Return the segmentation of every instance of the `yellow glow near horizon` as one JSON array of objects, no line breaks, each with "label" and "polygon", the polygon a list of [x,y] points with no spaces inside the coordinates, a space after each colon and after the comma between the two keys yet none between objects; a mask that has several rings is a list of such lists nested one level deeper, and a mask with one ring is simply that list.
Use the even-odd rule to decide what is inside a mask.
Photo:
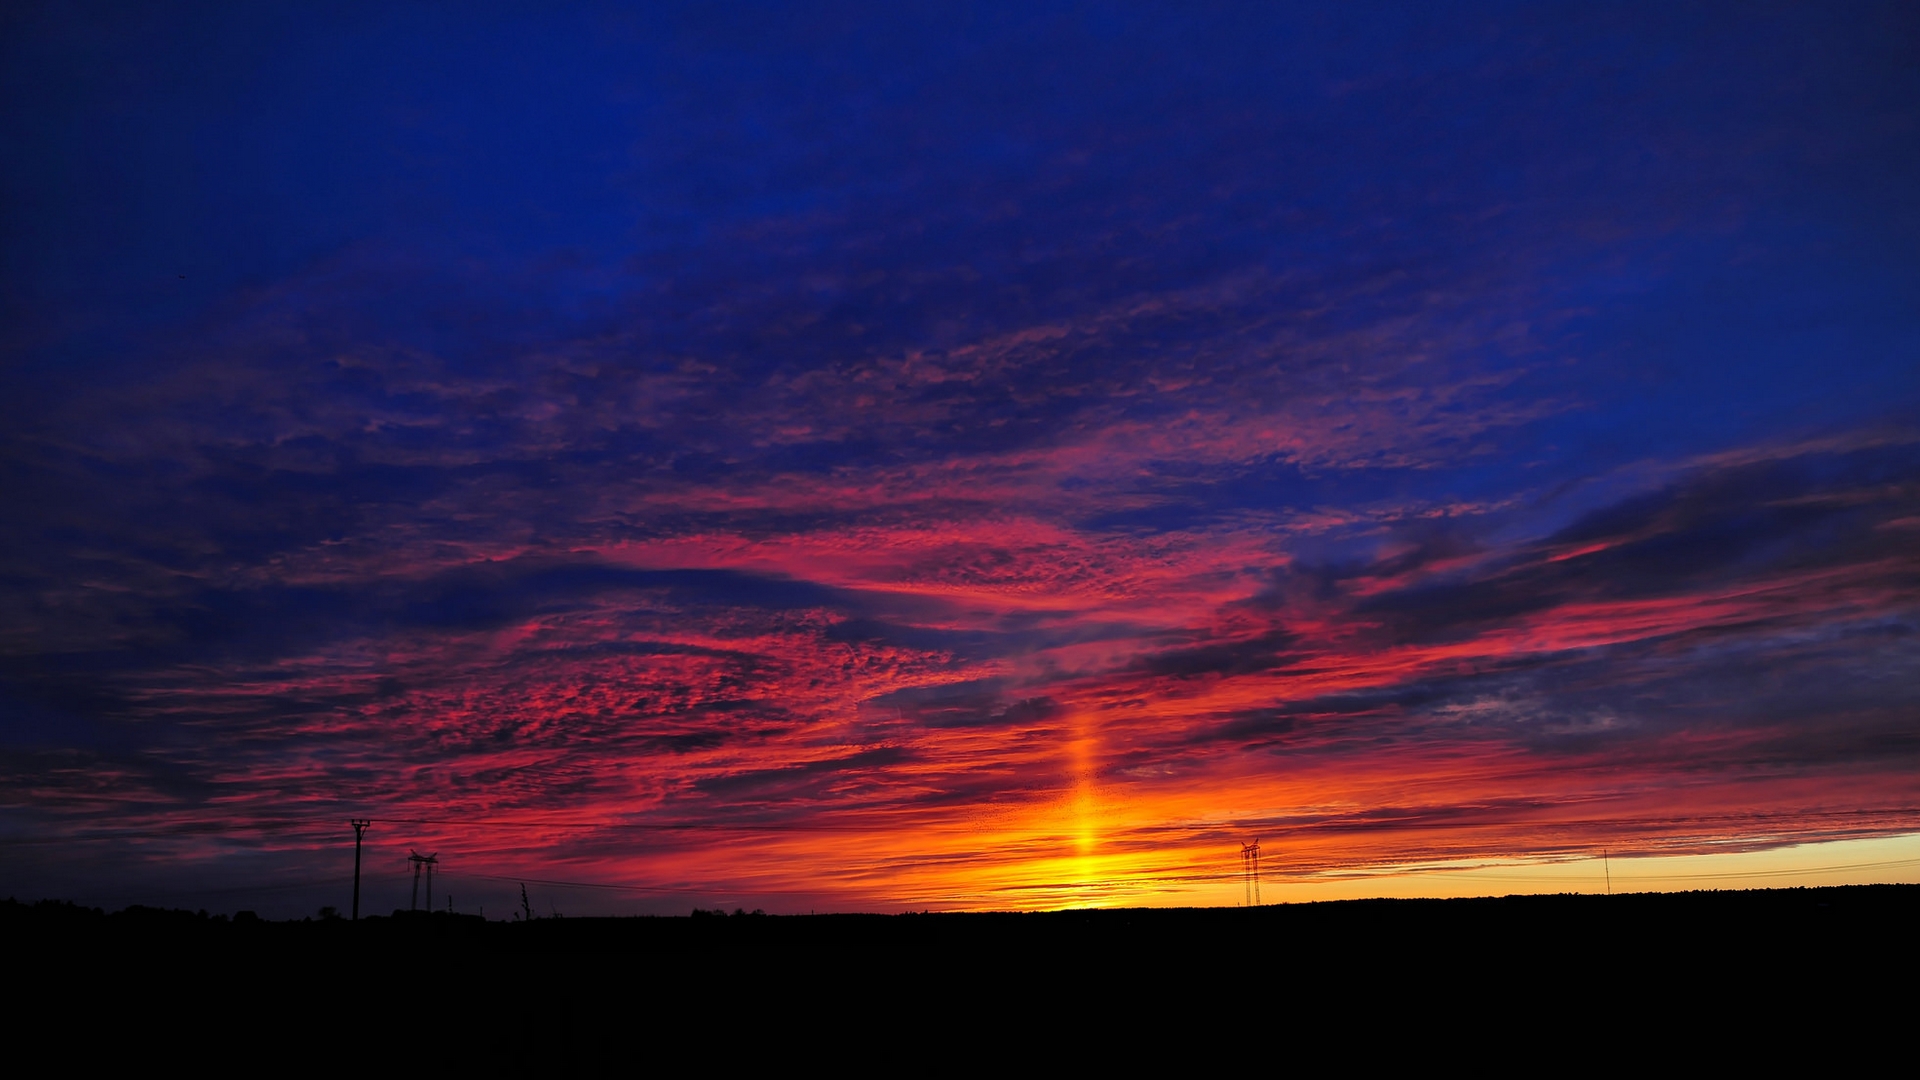
[{"label": "yellow glow near horizon", "polygon": [[[1296,877],[1263,875],[1263,890],[1269,903],[1375,898],[1433,898],[1562,893],[1606,893],[1619,893],[1800,887],[1887,883],[1920,883],[1920,833],[1896,836],[1808,843],[1767,849],[1708,854],[1591,856],[1572,858],[1457,860],[1412,866],[1355,868]],[[1240,902],[1238,880],[1216,882],[1183,897],[1148,904],[1226,906]]]},{"label": "yellow glow near horizon", "polygon": [[[1373,898],[1433,898],[1568,893],[1618,893],[1920,882],[1920,833],[1897,836],[1800,844],[1762,850],[1704,854],[1458,859],[1399,866],[1358,866],[1306,874],[1288,874],[1263,867],[1261,890],[1266,904]],[[1178,865],[1163,852],[1081,851],[1003,863],[972,878],[972,888],[943,902],[930,896],[916,905],[954,910],[1056,909],[1082,907],[1239,907],[1244,901],[1238,849],[1223,851],[1215,866]],[[1055,837],[1054,843],[1092,837],[1093,832]],[[936,889],[946,882],[925,882]]]}]

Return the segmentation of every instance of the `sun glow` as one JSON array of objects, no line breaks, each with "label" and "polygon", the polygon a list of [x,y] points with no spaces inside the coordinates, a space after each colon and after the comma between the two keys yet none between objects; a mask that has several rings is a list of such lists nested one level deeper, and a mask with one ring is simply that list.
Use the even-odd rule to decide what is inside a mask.
[{"label": "sun glow", "polygon": [[1093,719],[1081,712],[1073,721],[1074,737],[1070,745],[1069,757],[1072,785],[1069,806],[1073,827],[1074,857],[1071,861],[1071,877],[1075,884],[1079,904],[1096,904],[1100,893],[1098,848],[1100,825],[1100,808],[1096,789],[1097,747]]}]

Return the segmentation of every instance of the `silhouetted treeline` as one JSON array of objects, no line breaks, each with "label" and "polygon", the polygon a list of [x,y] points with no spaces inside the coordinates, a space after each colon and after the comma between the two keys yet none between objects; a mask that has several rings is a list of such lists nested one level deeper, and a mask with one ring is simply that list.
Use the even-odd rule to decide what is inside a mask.
[{"label": "silhouetted treeline", "polygon": [[1897,931],[1920,915],[1920,885],[1872,885],[1825,888],[1599,895],[1573,894],[1437,900],[1353,900],[1243,908],[1096,909],[1048,912],[770,915],[762,911],[692,909],[689,917],[539,917],[530,921],[484,920],[476,915],[403,910],[350,923],[324,908],[322,916],[280,921],[261,919],[248,910],[229,915],[136,905],[111,913],[62,901],[0,901],[0,923],[12,936],[37,934],[135,936],[159,943],[172,936],[288,944],[363,939],[455,938],[465,947],[490,951],[712,947],[743,945],[873,946],[1134,945],[1155,941],[1241,940],[1248,935],[1291,934],[1296,945],[1336,939],[1349,950],[1386,937],[1401,943],[1471,939],[1484,948],[1526,948],[1545,939],[1639,934],[1649,940],[1679,935],[1697,944],[1764,933],[1782,942],[1797,935]]}]

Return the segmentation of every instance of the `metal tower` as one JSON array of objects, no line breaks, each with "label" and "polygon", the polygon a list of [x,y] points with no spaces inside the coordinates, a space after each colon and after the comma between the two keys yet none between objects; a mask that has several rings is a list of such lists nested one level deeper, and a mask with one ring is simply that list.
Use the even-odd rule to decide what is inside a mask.
[{"label": "metal tower", "polygon": [[413,890],[410,910],[420,910],[420,886],[422,869],[425,868],[427,891],[427,910],[431,912],[432,871],[437,862],[437,853],[423,856],[416,851],[411,851],[407,861],[413,864]]}]

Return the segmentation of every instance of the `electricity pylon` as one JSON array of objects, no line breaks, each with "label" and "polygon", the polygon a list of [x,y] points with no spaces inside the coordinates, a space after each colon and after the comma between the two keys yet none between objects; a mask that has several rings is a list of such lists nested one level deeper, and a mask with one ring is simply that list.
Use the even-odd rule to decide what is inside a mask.
[{"label": "electricity pylon", "polygon": [[425,868],[427,883],[427,910],[431,912],[431,881],[433,868],[437,863],[437,853],[424,856],[412,850],[407,860],[413,864],[413,890],[410,910],[419,910],[421,870]]}]

